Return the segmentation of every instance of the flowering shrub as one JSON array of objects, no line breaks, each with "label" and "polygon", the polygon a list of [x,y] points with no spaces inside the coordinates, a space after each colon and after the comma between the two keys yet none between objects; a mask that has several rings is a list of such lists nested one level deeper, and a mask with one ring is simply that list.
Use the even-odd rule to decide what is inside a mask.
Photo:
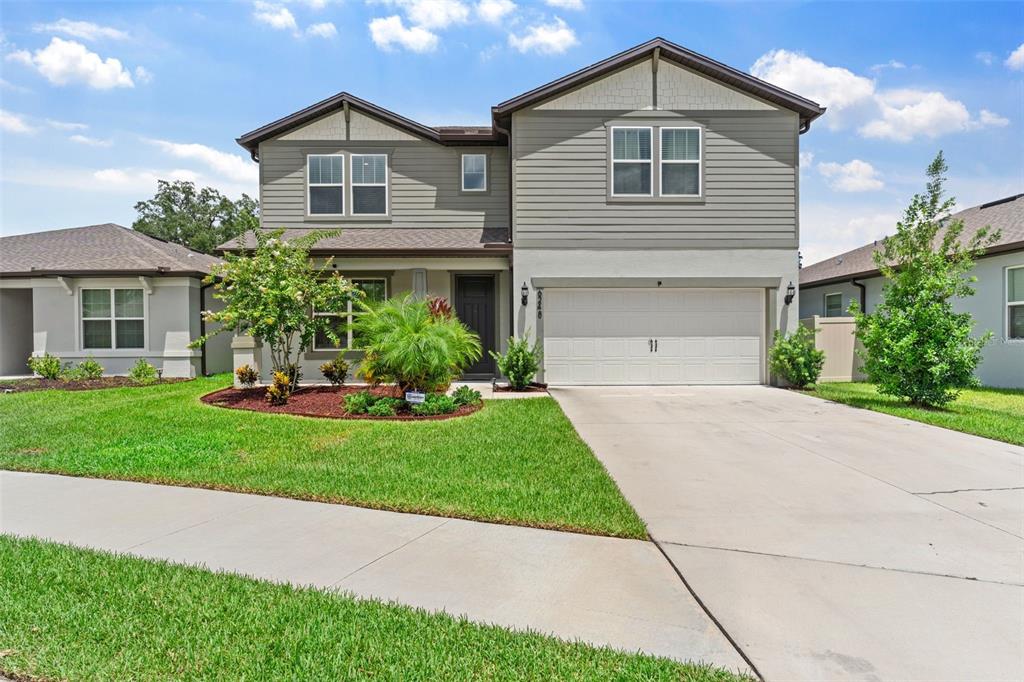
[{"label": "flowering shrub", "polygon": [[27,364],[29,369],[34,373],[45,379],[57,379],[61,376],[63,369],[60,357],[46,353],[41,356],[35,356],[29,357]]},{"label": "flowering shrub", "polygon": [[137,383],[141,385],[148,385],[156,382],[158,378],[158,373],[155,367],[144,359],[140,358],[130,370],[130,377]]}]

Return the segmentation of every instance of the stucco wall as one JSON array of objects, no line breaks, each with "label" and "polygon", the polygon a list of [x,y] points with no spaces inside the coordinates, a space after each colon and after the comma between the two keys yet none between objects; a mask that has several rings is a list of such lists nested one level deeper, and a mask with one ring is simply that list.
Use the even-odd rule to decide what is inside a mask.
[{"label": "stucco wall", "polygon": [[27,288],[20,289],[0,289],[0,375],[20,375],[29,373],[26,362],[32,351],[32,290]]},{"label": "stucco wall", "polygon": [[[990,386],[1024,388],[1024,341],[1006,339],[1006,267],[1024,265],[1024,252],[1018,252],[985,257],[977,262],[973,274],[977,279],[975,296],[954,301],[954,309],[960,312],[968,312],[974,317],[976,335],[989,331],[993,331],[993,337],[983,350],[983,360],[976,373],[982,384]],[[800,297],[801,318],[824,314],[824,294],[840,291],[844,294],[844,309],[857,294],[856,288],[846,283],[801,288]],[[870,313],[880,302],[884,278],[876,277],[863,280],[867,287],[867,308]]]}]

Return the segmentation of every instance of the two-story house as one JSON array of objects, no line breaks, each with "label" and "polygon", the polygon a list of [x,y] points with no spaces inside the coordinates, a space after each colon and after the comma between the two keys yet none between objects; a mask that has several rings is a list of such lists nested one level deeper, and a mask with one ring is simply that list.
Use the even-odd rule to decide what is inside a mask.
[{"label": "two-story house", "polygon": [[[560,384],[644,384],[767,383],[766,346],[774,330],[795,328],[798,315],[791,303],[798,276],[798,138],[824,110],[815,103],[660,38],[638,46],[492,107],[491,127],[427,127],[344,92],[240,136],[238,141],[259,164],[263,228],[286,228],[286,236],[339,227],[341,234],[318,242],[315,256],[333,256],[333,266],[375,298],[408,292],[449,297],[461,319],[479,333],[485,349],[500,350],[508,335],[536,337],[544,348],[542,380]],[[305,357],[307,377],[337,351],[325,337]],[[262,353],[236,338],[236,357],[260,359]],[[494,363],[486,353],[472,373],[493,375]],[[349,311],[316,311],[342,319]]]}]

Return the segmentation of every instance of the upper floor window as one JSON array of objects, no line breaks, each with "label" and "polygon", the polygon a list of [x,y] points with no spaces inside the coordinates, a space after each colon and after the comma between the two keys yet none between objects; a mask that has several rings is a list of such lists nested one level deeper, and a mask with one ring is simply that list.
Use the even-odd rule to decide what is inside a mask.
[{"label": "upper floor window", "polygon": [[687,128],[661,128],[661,195],[666,196],[696,197],[701,195],[701,129],[696,127]]},{"label": "upper floor window", "polygon": [[344,155],[337,154],[325,155],[307,155],[308,215],[329,216],[340,216],[344,214]]},{"label": "upper floor window", "polygon": [[612,195],[617,196],[631,195],[642,196],[652,196],[652,127],[613,127],[611,132],[612,140]]},{"label": "upper floor window", "polygon": [[825,294],[825,317],[839,317],[843,315],[842,306],[842,294],[840,293]]},{"label": "upper floor window", "polygon": [[1007,339],[1024,340],[1024,265],[1007,268],[1006,306],[1007,324]]},{"label": "upper floor window", "polygon": [[90,288],[81,290],[82,349],[137,349],[145,347],[145,309],[143,289]]},{"label": "upper floor window", "polygon": [[353,154],[351,158],[352,215],[387,215],[387,166],[388,158],[386,154],[367,154],[357,155]]},{"label": "upper floor window", "polygon": [[487,154],[464,154],[461,156],[462,170],[462,191],[486,191],[487,187],[486,174]]}]

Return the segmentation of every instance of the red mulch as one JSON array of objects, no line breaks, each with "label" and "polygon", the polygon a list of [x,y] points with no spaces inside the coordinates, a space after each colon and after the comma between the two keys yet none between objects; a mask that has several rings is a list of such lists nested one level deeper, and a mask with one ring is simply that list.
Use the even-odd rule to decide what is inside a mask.
[{"label": "red mulch", "polygon": [[547,393],[547,384],[533,382],[522,390],[517,390],[511,387],[511,385],[495,385],[492,389],[496,392],[529,393]]},{"label": "red mulch", "polygon": [[[125,376],[111,376],[98,379],[76,380],[70,380],[35,378],[22,379],[0,382],[0,392],[17,392],[15,393],[54,389],[74,391],[142,386],[129,377]],[[175,383],[192,380],[187,378],[169,378],[156,381],[149,385]]]},{"label": "red mulch", "polygon": [[202,397],[202,402],[221,407],[271,413],[324,418],[405,421],[440,420],[468,415],[481,409],[482,404],[458,407],[454,413],[438,415],[415,415],[409,412],[400,412],[394,416],[349,415],[344,411],[344,395],[369,390],[372,394],[380,396],[401,397],[400,391],[394,386],[369,388],[365,386],[310,386],[297,388],[285,405],[270,405],[266,400],[266,387],[244,388],[229,388],[213,392]]}]

